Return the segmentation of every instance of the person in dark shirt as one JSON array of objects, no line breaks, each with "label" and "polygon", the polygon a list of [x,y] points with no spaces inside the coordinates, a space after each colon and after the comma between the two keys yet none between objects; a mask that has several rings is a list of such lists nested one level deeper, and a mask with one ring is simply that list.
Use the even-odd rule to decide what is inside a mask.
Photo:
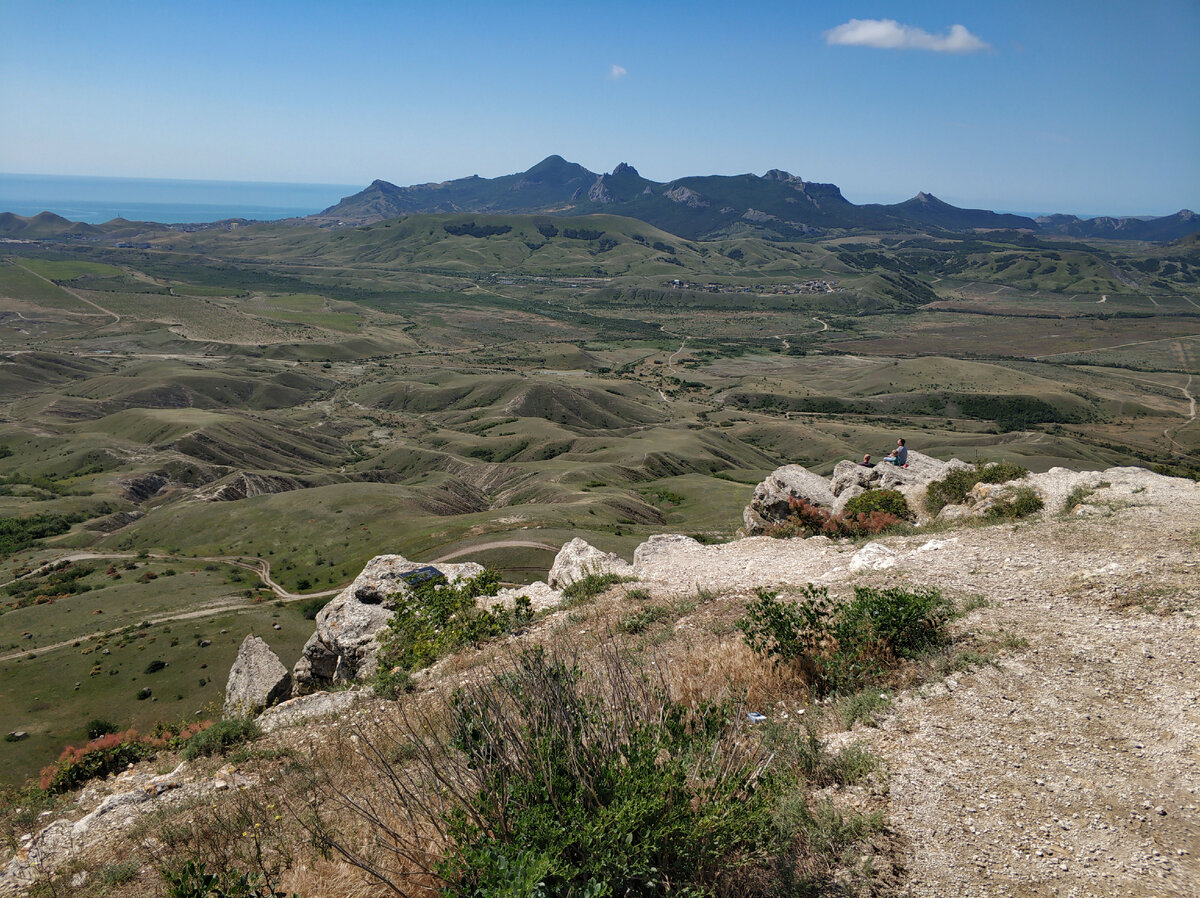
[{"label": "person in dark shirt", "polygon": [[907,466],[908,451],[905,444],[905,439],[901,438],[897,442],[897,448],[883,460],[896,466]]},{"label": "person in dark shirt", "polygon": [[862,461],[858,465],[869,468],[873,468],[875,465],[871,461],[871,454],[865,454]]}]

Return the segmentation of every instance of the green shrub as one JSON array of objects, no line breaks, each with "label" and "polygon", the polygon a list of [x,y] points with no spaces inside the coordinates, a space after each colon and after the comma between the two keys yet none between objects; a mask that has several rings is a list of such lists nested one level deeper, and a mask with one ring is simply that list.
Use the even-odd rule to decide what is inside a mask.
[{"label": "green shrub", "polygon": [[843,515],[848,518],[853,518],[861,514],[868,515],[873,512],[881,512],[892,515],[900,520],[906,520],[912,517],[912,513],[903,494],[896,490],[876,489],[869,489],[858,496],[851,498],[844,507]]},{"label": "green shrub", "polygon": [[854,633],[854,641],[862,644],[873,641],[882,641],[888,650],[901,658],[914,659],[943,644],[948,640],[948,624],[952,614],[952,606],[936,588],[918,587],[912,590],[897,587],[881,588],[855,586],[855,598],[841,610],[839,634]]},{"label": "green shrub", "polygon": [[42,770],[40,784],[43,789],[52,792],[66,792],[93,778],[105,776],[124,769],[130,764],[141,760],[153,753],[154,748],[139,739],[136,733],[130,731],[126,733],[111,733],[92,740],[81,748],[68,746],[55,764],[50,765]]},{"label": "green shrub", "polygon": [[261,735],[261,730],[253,721],[239,718],[223,719],[192,736],[183,747],[182,754],[186,760],[193,760],[198,757],[225,753],[228,748],[256,739]]},{"label": "green shrub", "polygon": [[119,729],[117,725],[106,719],[100,718],[92,718],[86,725],[85,730],[89,740],[96,739],[103,736],[118,732]]},{"label": "green shrub", "polygon": [[204,864],[189,859],[177,870],[165,868],[160,872],[166,884],[168,898],[286,898],[286,894],[275,890],[260,873],[251,874],[240,870],[231,870],[220,875],[208,873]]},{"label": "green shrub", "polygon": [[624,680],[630,691],[609,701],[596,696],[574,666],[535,650],[521,655],[513,673],[456,694],[451,719],[456,745],[479,788],[449,819],[450,851],[437,870],[446,882],[445,895],[713,895],[726,870],[735,869],[779,844],[770,816],[776,781],[758,753],[728,741],[734,715],[728,707],[685,708],[635,682]]},{"label": "green shrub", "polygon": [[148,664],[144,670],[144,674],[152,674],[165,669],[167,665],[166,662],[161,659],[154,659]]},{"label": "green shrub", "polygon": [[495,595],[499,588],[499,577],[495,571],[485,571],[475,577],[450,584],[442,576],[427,580],[396,596],[397,607],[387,626],[379,635],[380,646],[375,687],[378,694],[394,696],[408,687],[408,679],[399,675],[424,668],[464,645],[477,645],[486,640],[516,631],[528,625],[533,617],[530,601],[520,596],[510,610],[496,604],[490,611],[479,607],[477,599]]},{"label": "green shrub", "polygon": [[991,520],[1003,520],[1023,518],[1041,511],[1044,506],[1043,500],[1031,487],[1019,487],[1012,494],[999,497],[996,504],[986,510],[985,516]]},{"label": "green shrub", "polygon": [[876,680],[900,658],[915,658],[947,641],[951,606],[935,588],[917,589],[854,587],[855,599],[839,606],[829,600],[827,588],[806,584],[797,602],[781,602],[776,592],[760,588],[738,625],[750,648],[781,663],[793,664],[804,674],[815,694],[852,693]]},{"label": "green shrub", "polygon": [[591,573],[563,588],[563,597],[566,602],[573,603],[579,603],[595,599],[612,585],[626,581],[627,579],[613,573]]},{"label": "green shrub", "polygon": [[660,605],[649,605],[624,617],[619,623],[618,628],[622,633],[637,634],[642,632],[653,624],[662,620],[668,615],[668,609]]},{"label": "green shrub", "polygon": [[978,462],[972,468],[954,469],[941,480],[933,481],[928,485],[925,502],[926,510],[931,514],[936,514],[947,505],[961,504],[974,486],[978,483],[1004,483],[1022,478],[1029,473],[1028,469],[1009,463],[994,463]]}]

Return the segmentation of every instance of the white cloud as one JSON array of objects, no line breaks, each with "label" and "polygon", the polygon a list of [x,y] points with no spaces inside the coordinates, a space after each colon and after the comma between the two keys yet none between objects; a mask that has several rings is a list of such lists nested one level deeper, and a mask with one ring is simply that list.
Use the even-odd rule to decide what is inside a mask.
[{"label": "white cloud", "polygon": [[628,72],[626,68],[616,64],[612,64],[608,79],[611,80],[618,80],[626,76]]},{"label": "white cloud", "polygon": [[937,52],[968,53],[991,49],[989,45],[973,34],[961,24],[953,24],[945,35],[934,35],[920,28],[901,24],[892,19],[872,20],[852,19],[846,23],[824,32],[827,45],[859,46],[886,49],[917,49]]}]

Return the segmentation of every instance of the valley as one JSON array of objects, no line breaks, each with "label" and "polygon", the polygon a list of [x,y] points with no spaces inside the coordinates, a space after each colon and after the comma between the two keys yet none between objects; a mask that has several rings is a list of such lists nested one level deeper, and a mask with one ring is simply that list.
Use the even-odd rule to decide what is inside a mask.
[{"label": "valley", "polygon": [[926,455],[1015,462],[1035,470],[1136,464],[1194,476],[1200,467],[1195,401],[1200,372],[1200,251],[1195,238],[1162,245],[1005,231],[834,231],[792,239],[751,231],[710,239],[686,239],[629,217],[425,213],[342,228],[312,222],[232,223],[190,230],[130,222],[101,237],[9,237],[0,248],[0,619],[0,716],[29,737],[2,746],[9,783],[25,779],[80,733],[94,707],[125,726],[194,717],[220,701],[236,646],[251,629],[291,659],[312,630],[313,600],[349,582],[375,554],[479,561],[516,583],[542,578],[559,546],[576,536],[626,556],[651,534],[675,531],[712,543],[734,537],[752,486],[781,463],[798,462],[826,474],[838,460],[884,453],[900,435]]}]

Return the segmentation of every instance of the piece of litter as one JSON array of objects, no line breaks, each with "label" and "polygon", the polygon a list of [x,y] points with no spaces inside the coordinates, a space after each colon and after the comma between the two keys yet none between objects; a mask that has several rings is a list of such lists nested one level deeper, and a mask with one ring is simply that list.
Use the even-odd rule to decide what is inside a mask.
[{"label": "piece of litter", "polygon": [[746,715],[750,721],[756,723],[761,722],[767,720],[766,715],[756,712],[750,712]]}]

